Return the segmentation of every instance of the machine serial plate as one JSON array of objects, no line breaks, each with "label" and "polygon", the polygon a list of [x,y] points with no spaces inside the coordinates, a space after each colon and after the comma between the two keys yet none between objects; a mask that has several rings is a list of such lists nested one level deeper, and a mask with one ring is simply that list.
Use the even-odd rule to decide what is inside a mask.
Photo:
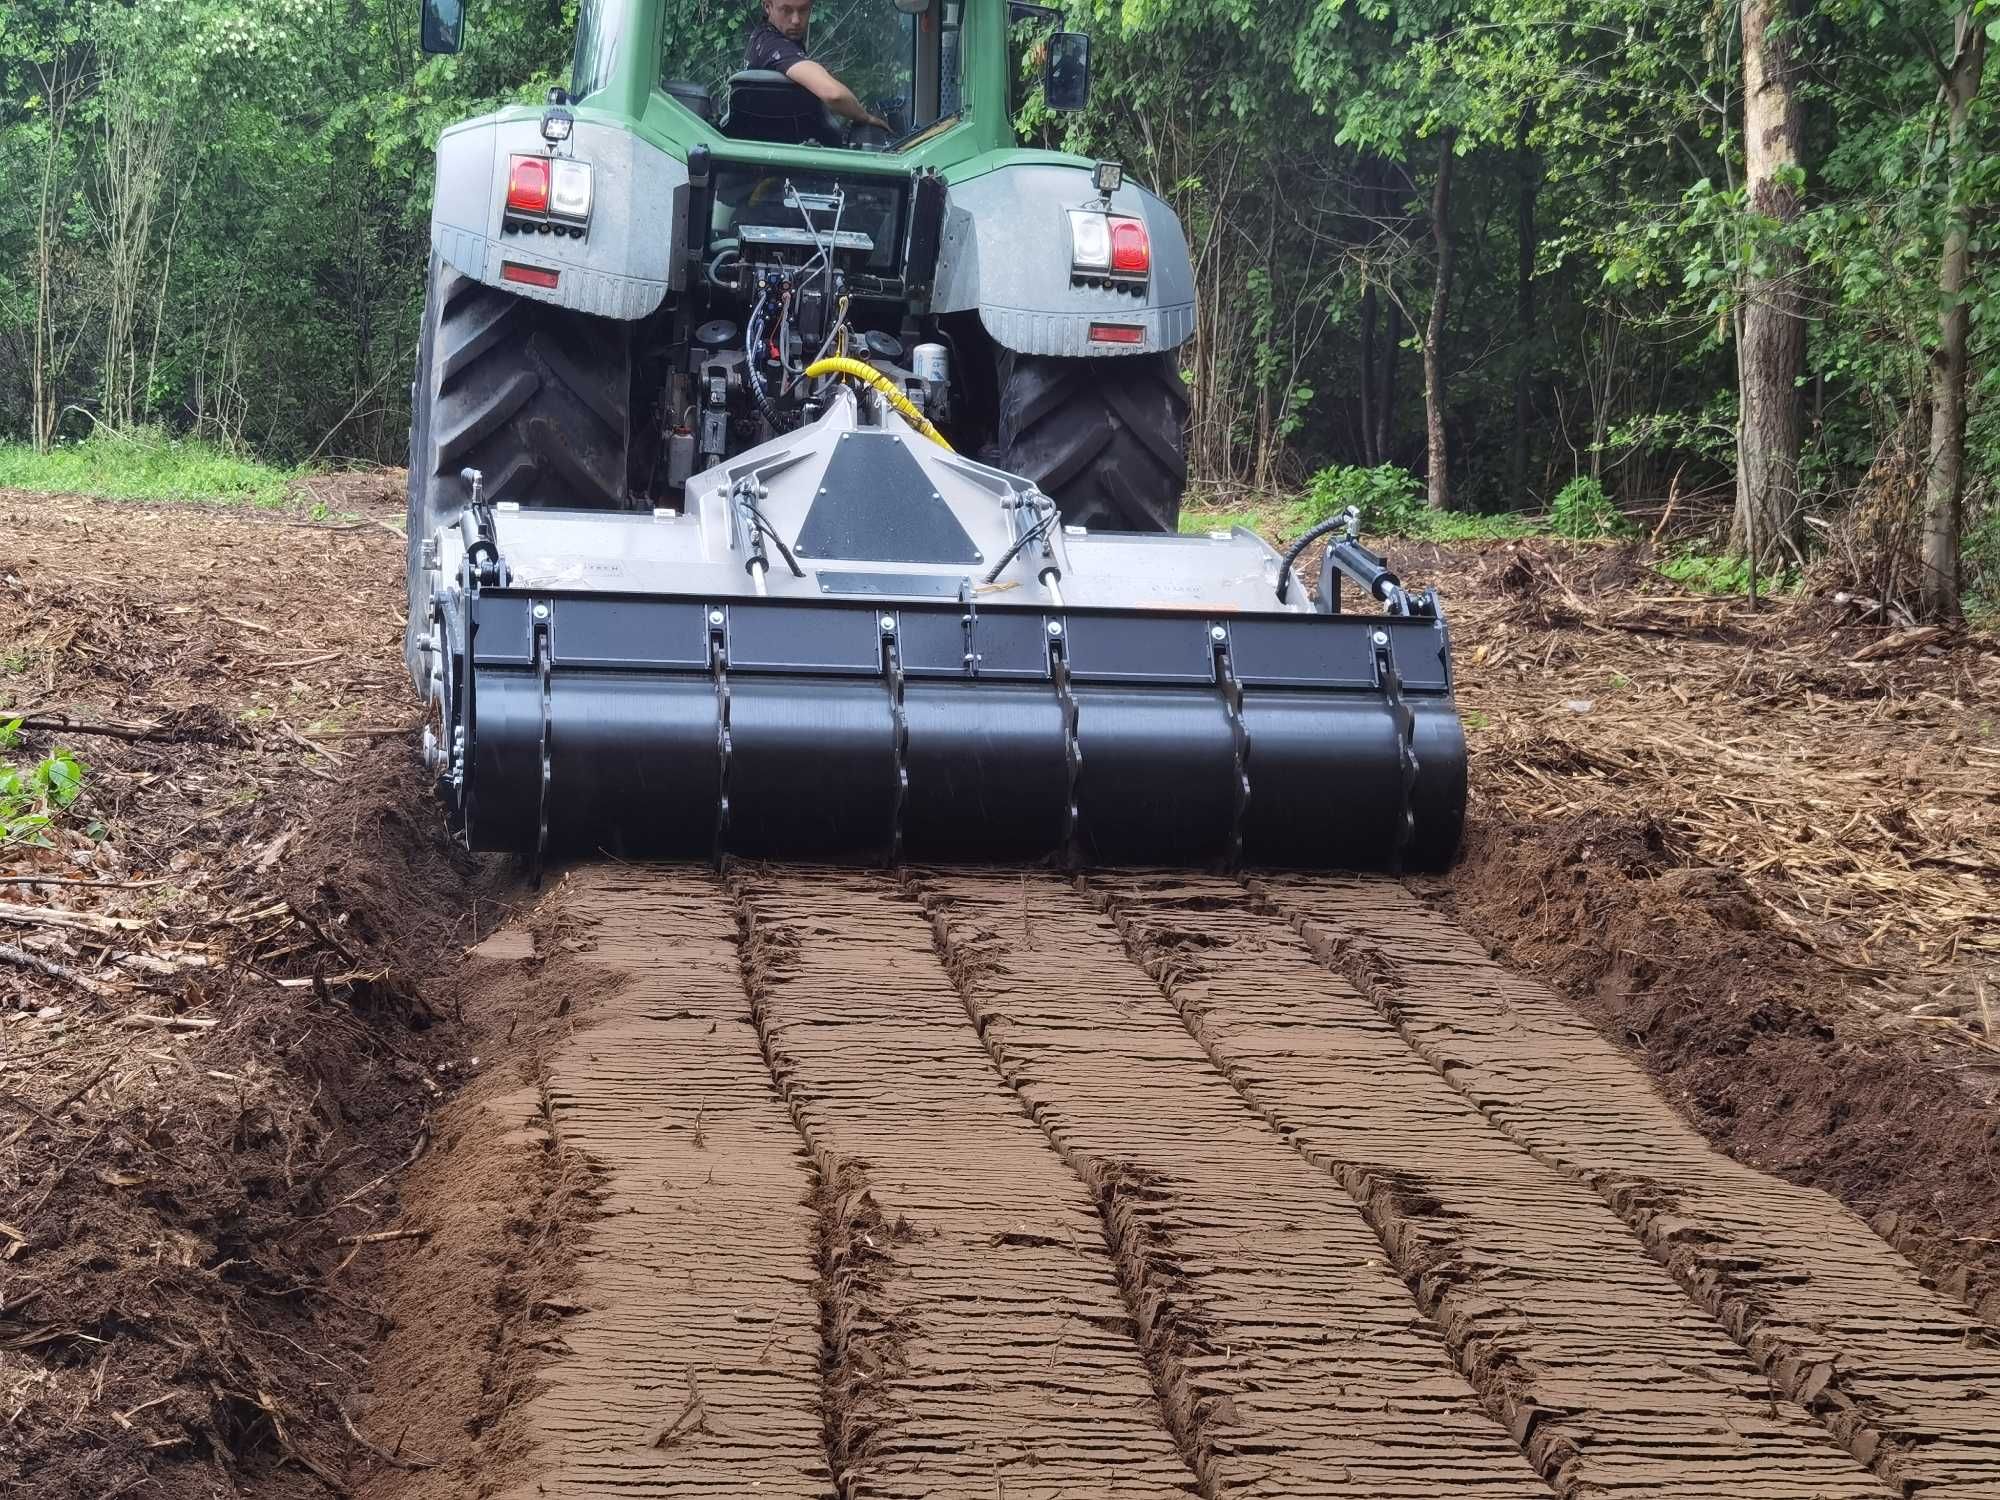
[{"label": "machine serial plate", "polygon": [[877,595],[887,597],[905,596],[955,598],[966,580],[951,575],[826,570],[816,574],[821,592],[832,595]]}]

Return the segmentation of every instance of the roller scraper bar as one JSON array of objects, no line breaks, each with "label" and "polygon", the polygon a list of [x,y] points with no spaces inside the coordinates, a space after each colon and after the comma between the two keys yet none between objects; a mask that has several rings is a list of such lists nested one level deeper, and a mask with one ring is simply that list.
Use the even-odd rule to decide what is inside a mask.
[{"label": "roller scraper bar", "polygon": [[1448,629],[1432,603],[1412,614],[1240,613],[1033,607],[975,603],[970,594],[931,602],[643,595],[487,584],[470,575],[440,603],[445,736],[433,758],[453,820],[472,848],[542,857],[602,850],[623,856],[995,860],[1425,869],[1448,865],[1459,842],[1465,804],[1466,749],[1451,693]]}]

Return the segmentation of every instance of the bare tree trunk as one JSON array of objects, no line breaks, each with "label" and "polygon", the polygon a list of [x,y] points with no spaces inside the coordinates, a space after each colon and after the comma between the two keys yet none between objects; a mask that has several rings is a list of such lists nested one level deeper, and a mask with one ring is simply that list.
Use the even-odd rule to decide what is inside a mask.
[{"label": "bare tree trunk", "polygon": [[1958,16],[1953,57],[1943,76],[1943,88],[1949,103],[1950,221],[1945,237],[1939,279],[1941,301],[1939,346],[1932,360],[1932,416],[1925,514],[1923,519],[1921,597],[1925,613],[1934,618],[1957,618],[1961,612],[1959,593],[1960,527],[1964,479],[1969,319],[1970,307],[1963,294],[1969,278],[1970,250],[1966,208],[1960,197],[1968,116],[1981,84],[1986,37],[1985,23],[1976,19],[1969,8]]},{"label": "bare tree trunk", "polygon": [[1423,350],[1428,454],[1427,506],[1440,511],[1450,508],[1449,470],[1443,368],[1443,349],[1454,265],[1454,244],[1449,221],[1456,129],[1448,127],[1441,132],[1438,163],[1431,204],[1432,233],[1436,251],[1436,271],[1433,295]]},{"label": "bare tree trunk", "polygon": [[[1781,563],[1787,550],[1795,554],[1801,524],[1797,466],[1802,444],[1802,416],[1798,382],[1804,363],[1806,329],[1795,253],[1776,245],[1764,258],[1771,270],[1746,280],[1741,318],[1737,504],[1730,549],[1759,563]],[[1793,84],[1790,0],[1742,0],[1746,182],[1751,210],[1785,227],[1798,217],[1801,119]]]},{"label": "bare tree trunk", "polygon": [[1541,170],[1529,148],[1529,137],[1536,116],[1533,104],[1524,105],[1517,122],[1515,146],[1519,176],[1517,191],[1517,286],[1516,290],[1517,352],[1514,386],[1514,428],[1510,460],[1510,490],[1513,503],[1520,504],[1526,500],[1529,434],[1532,411],[1531,388],[1534,376],[1536,333],[1535,267],[1538,247],[1537,204]]},{"label": "bare tree trunk", "polygon": [[1377,407],[1374,443],[1376,465],[1393,462],[1392,443],[1404,322],[1398,301],[1392,295],[1387,301],[1382,357],[1383,363]]},{"label": "bare tree trunk", "polygon": [[1379,319],[1378,294],[1372,279],[1365,284],[1359,310],[1360,330],[1359,422],[1363,463],[1371,468],[1382,461],[1376,452],[1374,421],[1377,323]]},{"label": "bare tree trunk", "polygon": [[98,197],[100,235],[104,241],[108,290],[104,360],[101,378],[101,419],[115,427],[128,429],[135,423],[139,408],[137,335],[142,289],[174,126],[172,113],[143,101],[135,83],[113,72],[105,81],[103,125],[104,160]]},{"label": "bare tree trunk", "polygon": [[40,76],[47,114],[47,136],[38,197],[35,246],[36,300],[31,379],[31,443],[37,452],[46,452],[54,439],[58,414],[55,363],[54,301],[55,297],[55,252],[61,217],[60,171],[68,114],[82,85],[82,75],[60,51]]}]

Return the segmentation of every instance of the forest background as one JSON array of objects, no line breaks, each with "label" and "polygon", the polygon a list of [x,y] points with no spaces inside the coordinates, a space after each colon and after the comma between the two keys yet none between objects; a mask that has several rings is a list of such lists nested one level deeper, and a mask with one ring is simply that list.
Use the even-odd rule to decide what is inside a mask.
[{"label": "forest background", "polygon": [[[1750,556],[1777,582],[1831,564],[1851,583],[1935,617],[2000,608],[2000,272],[1991,253],[2000,153],[1983,67],[2000,15],[1992,0],[1068,0],[1067,23],[1094,36],[1093,107],[1080,117],[1023,108],[1027,135],[1120,161],[1182,213],[1198,270],[1199,328],[1182,361],[1193,392],[1191,469],[1210,499],[1303,495],[1314,510],[1359,497],[1384,521],[1554,512],[1582,530],[1640,527],[1687,551],[1692,575],[1740,586]],[[418,49],[416,0],[11,0],[0,12],[0,442],[0,479],[71,447],[292,466],[403,461],[437,132],[499,100],[533,100],[567,75],[575,0],[473,0],[463,55],[428,59]]]}]

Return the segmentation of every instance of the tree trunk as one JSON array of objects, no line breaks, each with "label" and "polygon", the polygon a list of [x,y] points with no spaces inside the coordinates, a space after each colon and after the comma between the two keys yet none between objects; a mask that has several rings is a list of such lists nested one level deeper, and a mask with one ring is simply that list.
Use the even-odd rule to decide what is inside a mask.
[{"label": "tree trunk", "polygon": [[1359,309],[1360,339],[1359,419],[1362,459],[1365,466],[1374,467],[1381,462],[1376,450],[1374,424],[1377,326],[1379,315],[1377,290],[1372,279],[1365,285]]},{"label": "tree trunk", "polygon": [[[1731,552],[1775,565],[1796,549],[1801,523],[1797,475],[1803,434],[1798,382],[1803,367],[1806,331],[1795,253],[1781,244],[1762,257],[1771,269],[1746,280],[1740,321],[1737,507],[1730,542]],[[1752,211],[1787,227],[1799,213],[1800,112],[1793,85],[1790,0],[1742,0],[1746,184]]]},{"label": "tree trunk", "polygon": [[1438,164],[1431,205],[1432,233],[1436,251],[1435,285],[1423,349],[1428,453],[1427,506],[1440,512],[1450,507],[1448,448],[1444,409],[1443,348],[1452,283],[1454,247],[1449,220],[1456,131],[1448,127],[1441,132]]},{"label": "tree trunk", "polygon": [[47,137],[39,187],[35,239],[36,302],[31,375],[31,444],[37,452],[47,452],[55,438],[59,412],[57,385],[55,318],[55,257],[63,210],[61,164],[68,115],[81,85],[81,74],[60,51],[40,76],[46,105]]},{"label": "tree trunk", "polygon": [[1517,204],[1517,285],[1516,289],[1517,349],[1514,386],[1514,425],[1510,461],[1510,488],[1512,504],[1523,505],[1526,499],[1529,440],[1536,344],[1536,304],[1535,267],[1538,246],[1537,205],[1541,168],[1529,149],[1529,135],[1536,117],[1533,104],[1524,105],[1517,122],[1515,147],[1519,174]]},{"label": "tree trunk", "polygon": [[1393,296],[1387,299],[1379,394],[1376,405],[1374,446],[1377,465],[1393,462],[1394,419],[1404,324],[1399,305]]},{"label": "tree trunk", "polygon": [[1956,619],[1961,612],[1959,592],[1960,526],[1964,479],[1969,306],[1963,294],[1969,278],[1970,252],[1966,207],[1960,195],[1969,112],[1980,87],[1987,30],[1968,10],[1958,17],[1953,58],[1942,80],[1950,111],[1949,140],[1951,201],[1940,271],[1940,342],[1932,361],[1932,423],[1922,544],[1921,600],[1925,613],[1932,618]]}]

